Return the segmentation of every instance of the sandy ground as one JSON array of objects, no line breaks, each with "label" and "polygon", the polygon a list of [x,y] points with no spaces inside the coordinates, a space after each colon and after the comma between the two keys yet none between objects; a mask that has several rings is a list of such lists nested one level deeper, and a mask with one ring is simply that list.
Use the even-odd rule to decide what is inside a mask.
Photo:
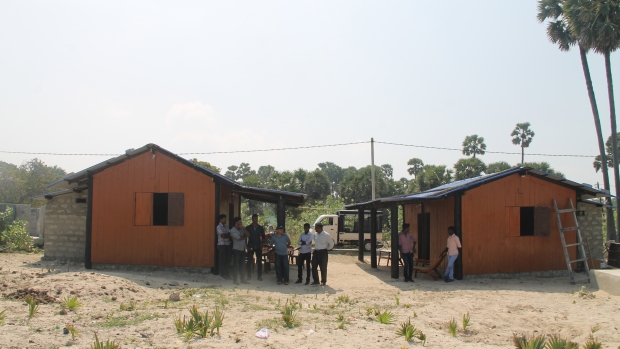
[{"label": "sandy ground", "polygon": [[[426,348],[511,348],[513,332],[545,334],[558,333],[580,343],[585,342],[592,326],[600,329],[594,334],[608,349],[620,346],[620,298],[601,291],[593,292],[594,298],[581,297],[577,292],[580,285],[570,285],[565,278],[496,280],[483,279],[445,283],[420,275],[413,284],[390,279],[389,268],[382,266],[375,270],[351,256],[330,255],[328,285],[324,287],[295,285],[297,268],[291,267],[291,285],[276,286],[274,271],[264,275],[262,283],[252,278],[251,284],[238,287],[218,276],[185,273],[85,270],[81,265],[42,261],[40,254],[0,254],[0,311],[5,310],[5,322],[0,327],[0,348],[57,348],[61,347],[90,348],[96,332],[102,340],[113,339],[124,348],[384,348],[421,347],[419,342],[409,343],[395,334],[399,323],[411,317],[412,323],[427,335]],[[202,339],[194,338],[188,341],[176,333],[173,320],[176,316],[188,315],[188,307],[195,304],[202,310],[213,310],[216,305],[224,307],[225,319],[219,335]],[[28,320],[28,307],[24,301],[7,299],[6,295],[27,288],[45,292],[57,300],[48,304],[40,304],[37,315]],[[278,307],[288,302],[300,302],[304,308],[298,314],[301,324],[293,329],[283,328]],[[391,326],[374,321],[374,315],[367,315],[367,306],[394,312],[397,322]],[[450,337],[446,324],[454,316],[460,326],[462,315],[468,311],[472,320],[466,332],[460,329],[456,337]],[[71,294],[78,296],[83,306],[64,315],[60,314],[60,300]],[[266,325],[271,327],[269,339],[255,338],[256,329]],[[62,332],[66,324],[72,324],[80,334],[75,340]],[[181,301],[165,303],[170,293],[181,291]],[[120,310],[121,304],[128,305],[133,301],[138,307],[134,311]],[[346,320],[343,329],[339,329],[338,315]],[[347,295],[350,302],[338,302],[338,297]]]}]

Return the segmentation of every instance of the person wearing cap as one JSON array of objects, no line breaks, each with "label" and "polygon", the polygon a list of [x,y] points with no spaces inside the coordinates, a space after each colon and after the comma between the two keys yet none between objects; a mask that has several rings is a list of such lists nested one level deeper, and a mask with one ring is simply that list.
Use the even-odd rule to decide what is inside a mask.
[{"label": "person wearing cap", "polygon": [[222,278],[226,279],[230,279],[229,271],[230,267],[230,234],[229,229],[226,224],[227,220],[226,214],[219,214],[219,223],[217,227],[217,245],[219,268],[219,274]]},{"label": "person wearing cap", "polygon": [[288,249],[291,245],[291,241],[288,235],[284,231],[284,227],[280,225],[276,229],[276,234],[272,237],[270,242],[274,249],[275,253],[275,264],[277,281],[278,285],[284,284],[288,286],[289,280],[289,272]]},{"label": "person wearing cap", "polygon": [[258,224],[258,214],[252,214],[252,224],[248,225],[245,229],[249,232],[248,243],[247,250],[248,248],[247,259],[246,272],[248,280],[251,279],[253,259],[256,254],[257,275],[257,279],[262,282],[262,245],[265,240],[265,231],[263,227]]},{"label": "person wearing cap", "polygon": [[298,278],[296,282],[301,284],[302,280],[304,265],[305,261],[307,271],[306,272],[306,281],[305,285],[308,285],[309,283],[311,272],[311,264],[312,242],[314,239],[314,234],[309,231],[310,226],[309,223],[304,223],[304,233],[299,236],[298,243],[300,246],[299,250],[299,254],[297,258],[298,274]]},{"label": "person wearing cap", "polygon": [[[249,282],[245,280],[244,266],[246,251],[246,238],[251,234],[244,228],[240,217],[235,217],[233,221],[234,227],[230,231],[230,236],[233,242],[232,256],[233,262],[232,277],[234,284],[240,284],[238,283],[248,284]],[[239,276],[239,280],[237,279],[237,275]]]},{"label": "person wearing cap", "polygon": [[312,285],[319,285],[318,269],[320,266],[321,272],[321,285],[326,286],[328,257],[328,251],[334,247],[334,241],[330,234],[324,231],[322,223],[318,223],[314,225],[316,232],[314,236],[315,246],[314,252],[312,256],[312,271],[313,281]]}]

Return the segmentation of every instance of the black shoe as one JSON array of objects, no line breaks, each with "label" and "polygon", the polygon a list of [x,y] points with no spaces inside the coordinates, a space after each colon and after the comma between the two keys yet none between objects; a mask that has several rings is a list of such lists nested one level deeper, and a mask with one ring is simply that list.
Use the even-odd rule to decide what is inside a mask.
[{"label": "black shoe", "polygon": [[303,280],[299,279],[294,283],[299,284],[303,282],[301,281]]},{"label": "black shoe", "polygon": [[309,285],[309,280],[306,280],[305,285]]},{"label": "black shoe", "polygon": [[450,279],[446,280],[446,282],[452,282],[456,280],[453,279]]},{"label": "black shoe", "polygon": [[320,284],[323,286],[326,286],[326,282],[324,282]]},{"label": "black shoe", "polygon": [[412,279],[408,279],[410,280],[408,281],[413,283],[415,281]]},{"label": "black shoe", "polygon": [[314,282],[310,285],[315,286],[317,286],[321,284],[318,282]]},{"label": "black shoe", "polygon": [[258,281],[262,281],[262,277],[259,276],[257,279]]}]

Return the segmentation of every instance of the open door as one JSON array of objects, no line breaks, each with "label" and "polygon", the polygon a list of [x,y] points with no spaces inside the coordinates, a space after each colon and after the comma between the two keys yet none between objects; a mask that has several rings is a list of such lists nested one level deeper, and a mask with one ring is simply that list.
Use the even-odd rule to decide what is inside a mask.
[{"label": "open door", "polygon": [[430,260],[430,213],[418,213],[418,243],[417,248],[418,252],[417,254],[417,258],[422,259]]}]

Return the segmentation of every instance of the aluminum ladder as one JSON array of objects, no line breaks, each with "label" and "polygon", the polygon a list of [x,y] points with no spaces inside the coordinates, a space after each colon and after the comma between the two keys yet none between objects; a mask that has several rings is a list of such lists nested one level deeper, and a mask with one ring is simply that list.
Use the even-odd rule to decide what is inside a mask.
[{"label": "aluminum ladder", "polygon": [[[571,283],[574,284],[578,281],[585,281],[590,283],[590,272],[586,256],[584,245],[576,215],[576,210],[570,197],[569,202],[570,208],[559,210],[557,204],[556,199],[553,200],[554,207],[556,214],[560,236],[566,261],[568,271],[569,271]],[[575,274],[570,263],[583,262],[585,269],[586,278],[575,280]],[[572,212],[574,226],[570,227],[562,227],[561,216],[559,215]],[[576,231],[577,243],[566,244],[564,233],[568,231]],[[571,260],[567,249],[567,247],[578,246],[578,255],[581,254],[575,260]]]}]

